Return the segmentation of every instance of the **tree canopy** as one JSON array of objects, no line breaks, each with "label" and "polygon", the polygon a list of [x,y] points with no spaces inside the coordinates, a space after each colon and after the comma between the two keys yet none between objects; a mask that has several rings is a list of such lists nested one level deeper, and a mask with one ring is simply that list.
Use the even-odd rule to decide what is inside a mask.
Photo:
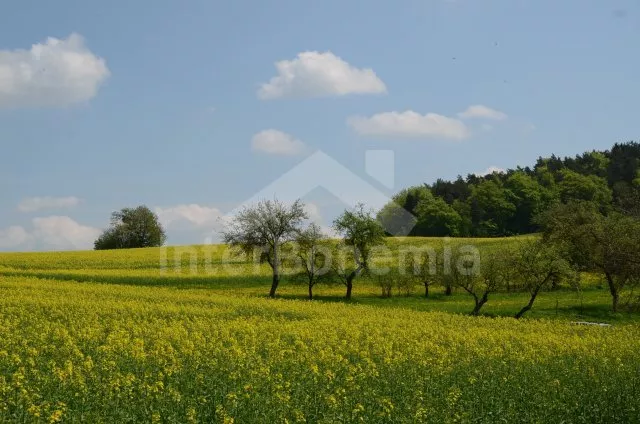
[{"label": "tree canopy", "polygon": [[384,231],[381,225],[374,217],[371,212],[367,211],[362,203],[352,210],[347,210],[341,215],[334,220],[333,229],[343,236],[343,245],[350,249],[349,262],[335,261],[334,268],[338,275],[343,278],[346,288],[346,298],[351,299],[352,288],[354,279],[364,271],[368,271],[372,249],[376,246],[384,243]]},{"label": "tree canopy", "polygon": [[616,143],[610,150],[589,152],[573,157],[560,158],[554,155],[547,158],[539,157],[533,167],[517,168],[485,175],[468,174],[466,178],[459,176],[453,181],[439,179],[432,184],[423,184],[401,190],[378,214],[378,219],[389,233],[400,230],[396,226],[406,225],[407,219],[397,219],[405,209],[416,217],[415,225],[408,235],[415,236],[504,236],[539,232],[540,226],[534,219],[538,214],[560,203],[565,204],[575,201],[584,201],[594,204],[604,215],[613,210],[629,215],[640,216],[640,142]]},{"label": "tree canopy", "polygon": [[298,234],[303,221],[308,217],[303,204],[299,199],[290,205],[284,203],[277,200],[263,200],[254,205],[247,206],[234,217],[222,234],[224,242],[249,255],[253,255],[256,251],[260,251],[260,258],[268,263],[272,269],[272,284],[269,296],[274,298],[281,277],[282,259],[282,249],[284,245],[294,240]]},{"label": "tree canopy", "polygon": [[110,227],[105,230],[94,243],[95,250],[121,249],[132,248],[158,247],[163,245],[166,240],[166,234],[156,214],[151,211],[147,206],[142,205],[135,208],[125,208],[112,213]]}]

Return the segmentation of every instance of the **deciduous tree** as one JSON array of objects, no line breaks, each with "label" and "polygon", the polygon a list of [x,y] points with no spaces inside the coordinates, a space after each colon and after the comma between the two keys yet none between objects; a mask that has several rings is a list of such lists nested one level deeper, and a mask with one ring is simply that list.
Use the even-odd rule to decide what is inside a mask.
[{"label": "deciduous tree", "polygon": [[346,287],[346,299],[351,299],[354,279],[364,271],[368,270],[371,253],[373,247],[384,243],[385,233],[381,225],[375,218],[370,211],[365,210],[364,205],[359,203],[354,210],[347,210],[341,215],[335,219],[333,227],[337,233],[343,236],[342,243],[351,250],[351,257],[335,262],[334,270],[340,275],[344,277],[344,283]]},{"label": "deciduous tree", "polygon": [[158,216],[147,207],[143,205],[135,208],[126,208],[112,213],[111,224],[109,228],[104,231],[94,243],[95,250],[134,248],[157,247],[162,246],[166,240],[166,235],[162,226],[159,221]]},{"label": "deciduous tree", "polygon": [[235,248],[249,255],[253,255],[256,250],[261,250],[261,258],[267,262],[272,269],[272,283],[269,296],[275,297],[282,273],[282,246],[292,241],[299,234],[300,226],[308,217],[303,204],[299,199],[289,206],[277,200],[263,200],[254,205],[246,207],[235,216],[222,233],[224,242]]}]

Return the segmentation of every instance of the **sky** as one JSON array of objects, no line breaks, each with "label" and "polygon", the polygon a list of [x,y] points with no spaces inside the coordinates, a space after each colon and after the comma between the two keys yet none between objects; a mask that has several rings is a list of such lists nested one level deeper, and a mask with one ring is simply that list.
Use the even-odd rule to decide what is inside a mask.
[{"label": "sky", "polygon": [[[364,203],[390,196],[405,187],[468,174],[531,165],[540,156],[571,155],[638,138],[637,100],[640,93],[640,5],[634,0],[462,0],[186,1],[117,1],[106,2],[25,0],[3,4],[0,26],[0,251],[89,249],[115,209],[145,204],[156,212],[168,231],[168,244],[201,243],[216,237],[221,218],[258,196],[303,197],[312,218],[328,228],[333,217],[355,199],[337,192],[340,186],[361,190]],[[315,172],[320,165],[327,167],[326,177]],[[348,170],[343,184],[334,184]]]}]

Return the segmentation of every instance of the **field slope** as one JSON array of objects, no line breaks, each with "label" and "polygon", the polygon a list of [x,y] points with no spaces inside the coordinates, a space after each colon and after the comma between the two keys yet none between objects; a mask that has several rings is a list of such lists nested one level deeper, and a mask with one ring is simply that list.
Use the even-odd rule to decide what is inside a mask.
[{"label": "field slope", "polygon": [[[421,309],[416,305],[428,302],[416,296],[381,307],[386,300],[374,298],[373,287],[360,285],[361,303],[349,304],[333,301],[308,302],[297,298],[296,285],[282,286],[287,299],[269,300],[258,295],[267,289],[262,280],[244,274],[208,276],[159,272],[157,250],[124,252],[0,255],[0,422],[237,422],[319,422],[323,423],[346,422],[510,422],[621,423],[640,422],[637,401],[640,391],[640,327],[626,319],[610,327],[576,326],[564,319],[531,319],[519,321],[506,317],[475,317]],[[226,258],[220,246],[216,261],[228,260],[237,269],[247,266]],[[333,288],[327,288],[326,300],[331,300]]]}]

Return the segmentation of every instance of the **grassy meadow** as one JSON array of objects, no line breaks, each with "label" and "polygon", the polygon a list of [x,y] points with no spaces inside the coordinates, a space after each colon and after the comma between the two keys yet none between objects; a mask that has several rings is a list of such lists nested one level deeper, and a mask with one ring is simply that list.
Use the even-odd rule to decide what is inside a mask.
[{"label": "grassy meadow", "polygon": [[[640,322],[637,315],[610,312],[610,298],[598,276],[583,275],[581,291],[566,287],[543,293],[522,321],[510,318],[528,299],[524,293],[491,294],[480,318],[467,316],[474,302],[461,291],[445,297],[440,287],[432,287],[430,299],[424,299],[421,286],[408,295],[398,293],[383,299],[375,282],[364,277],[355,281],[353,302],[343,302],[344,286],[327,283],[316,287],[317,300],[306,301],[306,285],[285,275],[275,301],[267,298],[271,270],[230,254],[224,245],[176,248],[86,252],[0,254],[0,422],[168,422],[219,422],[224,423],[283,422],[407,422],[510,422],[621,423],[640,422],[637,399],[640,394]],[[487,250],[498,244],[516,243],[518,239],[451,239],[391,239],[388,252],[379,255],[380,263],[395,264],[394,253],[403,247],[465,243]],[[609,322],[611,327],[573,325],[572,321]]]}]

